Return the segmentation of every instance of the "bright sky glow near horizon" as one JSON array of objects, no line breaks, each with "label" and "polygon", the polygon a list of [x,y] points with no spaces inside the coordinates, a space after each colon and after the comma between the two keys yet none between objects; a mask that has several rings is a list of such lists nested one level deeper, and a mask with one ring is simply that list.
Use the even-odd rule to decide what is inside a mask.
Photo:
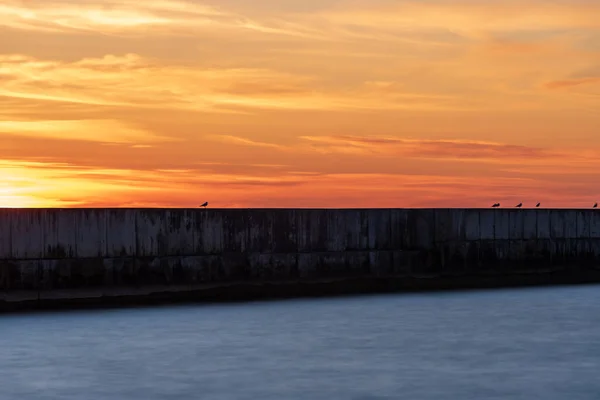
[{"label": "bright sky glow near horizon", "polygon": [[587,207],[600,200],[600,0],[144,0],[3,0],[0,6],[0,207],[75,207],[128,206],[194,207],[207,200],[215,207],[484,207],[497,202],[511,206],[520,202],[556,207]]}]

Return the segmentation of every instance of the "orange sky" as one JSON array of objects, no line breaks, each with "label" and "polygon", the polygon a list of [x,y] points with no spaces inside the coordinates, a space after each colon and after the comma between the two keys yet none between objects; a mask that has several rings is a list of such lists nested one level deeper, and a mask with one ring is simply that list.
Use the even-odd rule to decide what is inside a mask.
[{"label": "orange sky", "polygon": [[194,207],[206,200],[214,207],[460,207],[540,202],[551,207],[589,206],[600,198],[600,2],[596,0],[253,0],[2,0],[0,6],[0,207],[74,206],[159,206]]}]

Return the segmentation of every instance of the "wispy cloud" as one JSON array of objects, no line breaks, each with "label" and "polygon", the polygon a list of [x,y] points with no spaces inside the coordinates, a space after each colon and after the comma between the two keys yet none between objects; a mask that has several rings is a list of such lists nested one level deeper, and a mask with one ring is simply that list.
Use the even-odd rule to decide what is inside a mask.
[{"label": "wispy cloud", "polygon": [[[476,205],[487,205],[489,199],[531,199],[556,191],[552,188],[544,185],[534,177],[507,177],[481,178],[434,175],[343,173],[322,174],[282,173],[271,176],[213,173],[200,170],[148,170],[81,168],[67,164],[32,162],[14,162],[0,161],[0,172],[5,179],[0,184],[0,206],[6,207],[89,206],[116,206],[114,202],[104,196],[107,191],[120,199],[119,206],[167,206],[196,207],[200,201],[208,200],[216,207],[246,206],[261,207],[364,207],[374,206],[368,195],[364,196],[365,190],[378,199],[377,205],[384,207],[445,206],[464,206],[464,193],[472,193],[471,202]],[[562,193],[561,199],[569,202],[586,191],[582,183],[572,182],[568,185],[573,191]],[[355,190],[358,184],[363,191]]]},{"label": "wispy cloud", "polygon": [[[257,167],[251,167],[234,174],[193,168],[189,169],[167,169],[145,170],[104,168],[100,166],[83,168],[78,166],[65,163],[35,162],[0,160],[0,173],[3,177],[0,187],[0,207],[24,207],[115,205],[111,200],[102,200],[106,191],[124,200],[121,205],[137,202],[141,204],[170,204],[175,197],[180,206],[195,207],[194,199],[189,197],[206,191],[231,192],[247,192],[249,188],[259,188],[273,190],[279,188],[304,185],[310,177],[288,173],[284,173],[277,176],[267,175],[253,175]],[[69,192],[70,199],[63,198]]]},{"label": "wispy cloud", "polygon": [[[30,57],[14,55],[0,57],[0,72],[4,77],[4,83],[0,91],[0,95],[16,98],[44,100],[95,105],[156,108],[168,107],[202,111],[216,111],[219,106],[226,106],[229,101],[252,107],[254,100],[261,102],[273,97],[267,94],[272,91],[271,82],[285,82],[289,85],[298,85],[304,79],[272,71],[253,69],[200,69],[163,65],[132,54],[121,56],[108,55],[102,58],[84,59],[76,62],[42,61]],[[250,96],[248,88],[241,94],[236,95],[233,85],[239,82],[253,84],[254,91]],[[217,111],[227,111],[222,108]],[[299,86],[295,90],[301,90]]]},{"label": "wispy cloud", "polygon": [[245,16],[195,2],[172,0],[150,0],[142,2],[127,0],[101,0],[81,2],[75,5],[72,1],[51,1],[33,0],[26,4],[17,0],[6,0],[0,7],[0,25],[16,29],[77,34],[91,32],[119,35],[133,35],[138,36],[152,34],[189,35],[203,31],[226,30],[248,31],[274,35],[309,36],[310,32],[292,28],[291,24],[282,22],[266,24],[251,19]]},{"label": "wispy cloud", "polygon": [[200,199],[222,206],[359,206],[486,205],[492,201],[537,199],[576,204],[592,196],[600,167],[598,68],[600,2],[588,0],[458,0],[326,0],[318,1],[160,0],[4,0],[0,6],[0,36],[11,40],[0,40],[0,161],[0,205],[156,205],[195,206]]},{"label": "wispy cloud", "polygon": [[[149,132],[129,126],[121,122],[112,120],[52,120],[46,121],[42,120],[30,121],[0,121],[0,134],[8,134],[22,136],[28,136],[38,138],[71,139],[86,141],[109,143],[124,143],[157,142],[174,139],[161,137]],[[143,146],[139,144],[136,146]]]},{"label": "wispy cloud", "polygon": [[375,3],[370,7],[364,2],[353,7],[341,3],[337,9],[323,12],[323,16],[334,23],[360,26],[379,27],[379,29],[394,29],[398,31],[409,29],[436,30],[446,29],[452,32],[459,32],[468,36],[484,32],[519,31],[523,32],[532,31],[583,28],[598,30],[599,26],[595,16],[600,10],[600,5],[595,2],[583,1],[559,1],[551,3],[538,0],[520,1],[510,0],[482,2],[473,0],[466,0],[450,2],[442,0],[435,0],[424,2],[390,1]]},{"label": "wispy cloud", "polygon": [[409,139],[393,137],[368,137],[339,135],[341,136],[306,136],[299,138],[309,142],[311,147],[316,151],[324,153],[336,152],[349,154],[372,155],[388,155],[428,159],[487,162],[508,164],[519,163],[526,164],[551,161],[555,162],[563,157],[583,159],[589,162],[596,156],[575,151],[569,151],[492,142],[456,139],[450,140]]},{"label": "wispy cloud", "polygon": [[[0,175],[2,179],[0,183],[0,207],[59,207],[85,205],[87,198],[91,195],[96,195],[111,192],[115,195],[126,191],[131,193],[132,191],[114,184],[109,181],[88,180],[70,176],[72,166],[65,163],[50,163],[26,161],[14,161],[0,160]],[[68,200],[62,199],[65,195],[74,197]]]},{"label": "wispy cloud", "polygon": [[270,143],[261,141],[257,141],[250,139],[242,137],[230,135],[208,135],[204,138],[228,144],[234,145],[238,145],[256,147],[263,147],[268,148],[281,149],[285,148],[285,146],[273,143]]},{"label": "wispy cloud", "polygon": [[[269,12],[253,13],[253,18],[241,6],[227,2],[215,2],[211,5],[195,1],[171,0],[150,0],[143,2],[128,0],[94,0],[78,3],[76,7],[72,1],[55,1],[33,0],[26,3],[18,0],[5,0],[0,7],[0,20],[2,25],[17,29],[70,33],[75,34],[89,32],[135,35],[159,34],[192,35],[204,31],[220,34],[228,31],[249,32],[270,35],[274,38],[282,36],[301,37],[309,39],[330,39],[334,37],[384,39],[408,40],[410,30],[444,30],[455,33],[516,30],[527,31],[579,28],[598,29],[596,16],[600,9],[597,3],[580,0],[560,1],[551,4],[537,0],[520,1],[510,0],[482,2],[469,0],[450,3],[442,0],[423,2],[395,1],[369,1],[341,2],[314,8],[313,12],[298,13],[293,11],[294,7],[279,6],[278,13]],[[444,43],[438,38],[434,39],[422,37],[413,37],[415,44],[432,43]],[[398,37],[397,32],[405,33],[404,37]]]},{"label": "wispy cloud", "polygon": [[[290,164],[236,164],[221,162],[184,162],[168,166],[162,161],[153,166],[133,168],[133,163],[110,166],[102,158],[87,166],[61,162],[3,160],[0,164],[0,174],[4,177],[0,187],[0,206],[172,206],[195,207],[200,200],[208,200],[216,206],[299,207],[359,207],[380,206],[385,207],[486,205],[491,199],[505,201],[551,198],[554,202],[582,202],[590,193],[590,183],[598,180],[594,171],[599,165],[599,157],[592,150],[578,154],[566,151],[531,149],[484,142],[403,140],[389,137],[362,138],[349,136],[305,139],[313,143],[330,143],[337,147],[342,142],[379,149],[372,154],[341,152],[327,169],[322,167],[330,157],[326,154],[305,160],[307,148],[293,142],[290,147],[299,147],[299,153],[286,152]],[[498,167],[477,169],[467,168],[468,173],[458,174],[448,171],[468,158],[485,162],[495,160]],[[407,158],[431,160],[434,164],[420,172],[405,162]],[[355,167],[358,163],[374,164],[376,168],[348,168],[350,160]],[[581,173],[571,174],[562,164],[574,166]],[[106,198],[106,192],[119,199],[118,203]],[[253,140],[247,140],[243,145],[254,147]],[[542,171],[554,171],[551,175]],[[464,193],[470,193],[467,200]]]},{"label": "wispy cloud", "polygon": [[600,83],[600,77],[592,77],[590,78],[569,79],[563,80],[559,80],[548,82],[545,86],[550,89],[557,89],[571,87],[584,85],[595,84]]},{"label": "wispy cloud", "polygon": [[132,54],[122,56],[108,55],[102,58],[84,59],[74,62],[38,60],[30,57],[19,55],[0,56],[0,73],[5,79],[0,91],[0,96],[18,99],[48,101],[86,105],[158,109],[168,108],[194,111],[228,113],[259,109],[292,110],[358,110],[399,109],[412,110],[459,109],[464,108],[455,102],[452,96],[415,93],[372,85],[362,85],[338,89],[324,87],[320,88],[313,77],[262,69],[238,68],[201,69],[174,65],[166,65]]}]

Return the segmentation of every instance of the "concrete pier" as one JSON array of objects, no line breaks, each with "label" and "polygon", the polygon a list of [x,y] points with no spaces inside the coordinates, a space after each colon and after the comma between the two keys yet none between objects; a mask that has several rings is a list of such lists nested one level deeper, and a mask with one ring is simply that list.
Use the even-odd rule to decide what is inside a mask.
[{"label": "concrete pier", "polygon": [[0,307],[4,310],[66,306],[142,303],[170,301],[254,299],[275,296],[286,296],[533,284],[600,282],[600,211],[556,209],[0,209]]}]

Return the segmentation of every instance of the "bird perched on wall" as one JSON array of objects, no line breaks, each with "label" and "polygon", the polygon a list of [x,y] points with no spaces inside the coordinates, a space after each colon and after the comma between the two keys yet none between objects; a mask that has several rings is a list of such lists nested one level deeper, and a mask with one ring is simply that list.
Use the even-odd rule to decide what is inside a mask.
[{"label": "bird perched on wall", "polygon": [[518,203],[520,204],[516,205],[516,208],[521,208],[522,207],[522,203]]},{"label": "bird perched on wall", "polygon": [[492,206],[492,208],[496,208],[500,206],[500,203],[494,203]]},{"label": "bird perched on wall", "polygon": [[201,205],[199,206],[202,207],[206,208],[208,206],[208,202],[206,202]]},{"label": "bird perched on wall", "polygon": [[593,208],[597,208],[598,207],[598,203],[595,203],[593,207]]},{"label": "bird perched on wall", "polygon": [[538,202],[536,205],[536,208],[539,208],[541,203]]}]

